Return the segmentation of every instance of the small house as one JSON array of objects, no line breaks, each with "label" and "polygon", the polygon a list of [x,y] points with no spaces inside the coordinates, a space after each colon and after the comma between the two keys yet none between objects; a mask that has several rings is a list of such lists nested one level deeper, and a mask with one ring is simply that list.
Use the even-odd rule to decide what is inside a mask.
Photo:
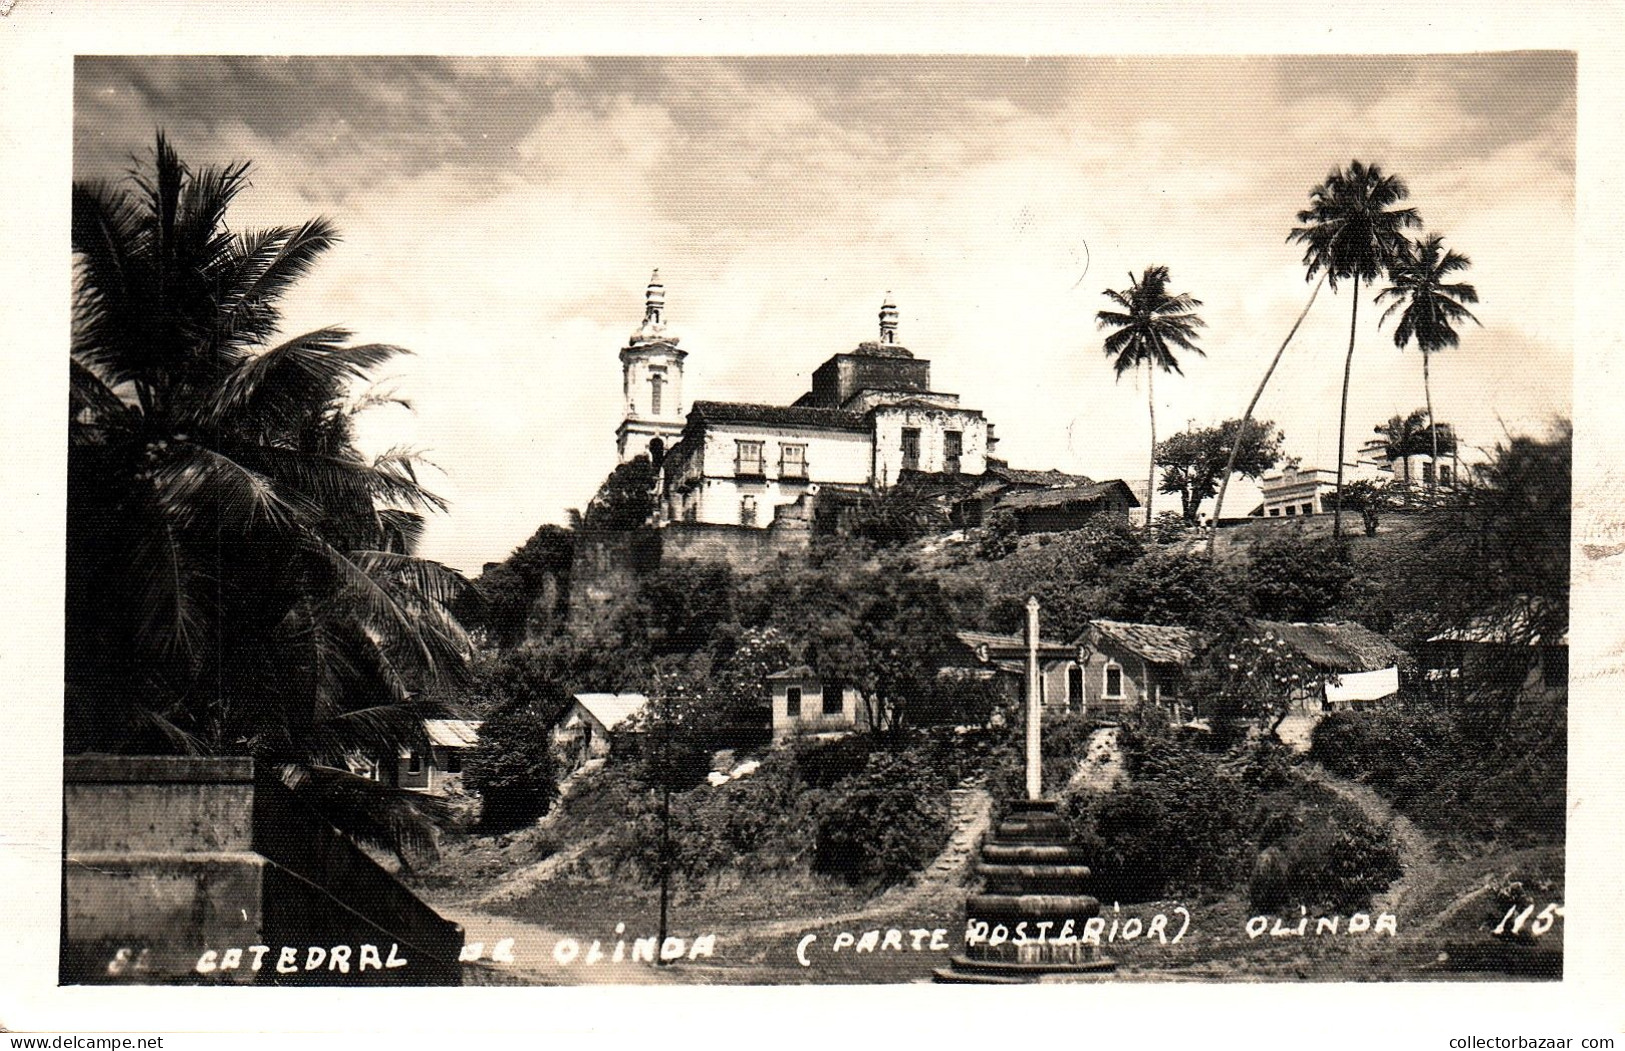
[{"label": "small house", "polygon": [[631,719],[646,709],[648,697],[641,693],[581,693],[573,695],[571,703],[554,725],[551,739],[554,751],[567,766],[573,767],[592,759],[608,757],[616,734],[625,732]]},{"label": "small house", "polygon": [[[1024,635],[1008,635],[975,631],[957,631],[955,636],[962,646],[960,657],[939,671],[939,676],[956,674],[979,673],[991,677],[1011,704],[1018,707],[1025,704],[1027,689],[1027,662],[1028,644]],[[1081,703],[1081,684],[1075,647],[1055,641],[1040,639],[1038,656],[1041,703],[1047,712],[1063,712],[1079,710]]]},{"label": "small house", "polygon": [[1330,677],[1318,691],[1298,694],[1275,733],[1284,742],[1301,750],[1308,748],[1313,730],[1326,712],[1351,709],[1396,695],[1400,687],[1400,670],[1410,662],[1406,652],[1385,637],[1355,622],[1299,623],[1254,620],[1251,627],[1280,639],[1320,672]]},{"label": "small house", "polygon": [[1568,635],[1565,621],[1552,617],[1547,606],[1538,599],[1520,598],[1475,617],[1460,626],[1429,637],[1419,655],[1429,693],[1449,704],[1462,701],[1474,686],[1518,684],[1515,692],[1524,699],[1567,689],[1568,681]]},{"label": "small house", "polygon": [[858,691],[849,685],[823,681],[811,666],[799,665],[766,676],[772,703],[772,741],[776,746],[796,736],[862,730],[870,728],[869,712]]},{"label": "small house", "polygon": [[1195,702],[1183,696],[1184,671],[1210,640],[1206,634],[1189,628],[1098,619],[1092,621],[1077,645],[1080,666],[1082,711],[1105,716],[1119,715],[1145,701],[1164,707],[1178,720],[1195,715]]},{"label": "small house", "polygon": [[429,747],[426,752],[415,748],[401,748],[396,758],[393,781],[398,787],[433,795],[443,795],[454,790],[469,751],[478,743],[478,733],[483,721],[458,719],[427,719],[422,722]]},{"label": "small house", "polygon": [[1115,519],[1127,523],[1131,509],[1140,506],[1140,502],[1122,479],[1084,485],[1058,487],[1007,493],[996,500],[992,509],[1010,511],[1016,519],[1018,531],[1023,534],[1072,531],[1083,528],[1092,521]]}]

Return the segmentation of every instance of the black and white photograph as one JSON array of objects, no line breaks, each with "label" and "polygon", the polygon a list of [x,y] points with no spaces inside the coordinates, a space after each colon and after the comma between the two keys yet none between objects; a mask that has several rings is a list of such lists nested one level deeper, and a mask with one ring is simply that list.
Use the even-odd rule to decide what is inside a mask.
[{"label": "black and white photograph", "polygon": [[[29,689],[60,742],[60,822],[49,984],[68,991],[238,987],[881,986],[1036,985],[1098,998],[1129,987],[1576,985],[1568,888],[1576,865],[1609,865],[1570,832],[1579,806],[1618,807],[1572,788],[1570,690],[1621,667],[1605,582],[1625,550],[1602,478],[1574,478],[1574,446],[1608,381],[1577,356],[1577,312],[1612,294],[1578,263],[1592,240],[1579,190],[1582,54],[1572,46],[1441,50],[1411,38],[1377,51],[874,53],[287,54],[225,49],[72,53],[59,176],[65,243],[35,246],[64,307],[41,346],[53,400],[32,403],[62,476],[51,581],[61,677]],[[1576,499],[1608,504],[1582,525]]]}]

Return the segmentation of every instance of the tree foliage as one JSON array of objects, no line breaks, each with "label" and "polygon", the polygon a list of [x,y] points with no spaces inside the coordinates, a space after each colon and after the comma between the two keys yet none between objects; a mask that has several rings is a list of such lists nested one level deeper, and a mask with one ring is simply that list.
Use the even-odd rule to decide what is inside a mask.
[{"label": "tree foliage", "polygon": [[481,602],[469,605],[468,611],[459,610],[464,623],[483,626],[491,643],[500,648],[511,648],[530,638],[538,638],[554,633],[567,609],[574,544],[574,533],[559,526],[544,524],[503,562],[488,566],[473,583]]},{"label": "tree foliage", "polygon": [[1246,577],[1247,592],[1256,615],[1271,620],[1311,622],[1326,619],[1342,600],[1345,589],[1353,578],[1354,569],[1346,547],[1335,540],[1294,532],[1266,536],[1255,542],[1249,550]]},{"label": "tree foliage", "polygon": [[591,531],[623,532],[639,529],[647,524],[657,508],[653,493],[657,469],[647,454],[639,454],[631,460],[616,466],[606,478],[580,518],[580,528]]},{"label": "tree foliage", "polygon": [[550,745],[551,731],[557,717],[551,708],[515,704],[489,716],[480,727],[478,743],[472,751],[464,768],[463,785],[482,799],[480,826],[488,832],[504,832],[528,826],[548,812],[558,795]]},{"label": "tree foliage", "polygon": [[1188,524],[1197,524],[1201,504],[1216,494],[1231,451],[1239,435],[1241,439],[1234,466],[1234,473],[1255,479],[1279,464],[1284,435],[1271,421],[1252,421],[1243,436],[1240,421],[1232,419],[1216,427],[1194,428],[1176,434],[1158,444],[1154,462],[1163,469],[1160,492],[1180,495],[1182,516]]},{"label": "tree foliage", "polygon": [[445,504],[419,482],[417,456],[399,447],[369,458],[356,446],[356,413],[400,399],[351,389],[404,350],[383,344],[353,345],[344,329],[323,328],[277,342],[282,297],[338,238],[327,219],[234,233],[225,212],[248,182],[248,164],[192,170],[160,133],[152,156],[122,184],[75,183],[72,198],[72,242],[75,260],[69,419],[65,745],[68,749],[252,755],[286,767],[287,780],[339,806],[344,759],[357,752],[393,756],[402,744],[421,746],[424,692],[463,675],[468,643],[448,608],[466,586],[459,574],[413,555],[425,514]]},{"label": "tree foliage", "polygon": [[[1310,192],[1310,207],[1297,213],[1298,227],[1292,228],[1287,240],[1305,244],[1304,263],[1308,280],[1322,273],[1334,292],[1340,279],[1352,282],[1350,334],[1341,397],[1336,486],[1340,498],[1343,490],[1348,396],[1357,323],[1360,285],[1369,285],[1404,259],[1408,246],[1404,230],[1422,223],[1416,209],[1395,207],[1409,196],[1408,186],[1396,176],[1384,175],[1379,167],[1354,160],[1347,169],[1335,169]],[[1335,510],[1334,535],[1341,536],[1342,505]]]},{"label": "tree foliage", "polygon": [[1151,454],[1147,480],[1146,519],[1148,527],[1153,518],[1156,439],[1154,377],[1156,371],[1182,373],[1174,350],[1183,350],[1201,355],[1205,353],[1197,344],[1198,330],[1206,324],[1196,312],[1202,303],[1186,293],[1169,292],[1170,270],[1165,266],[1150,266],[1137,279],[1130,273],[1131,287],[1121,292],[1107,288],[1103,293],[1117,309],[1097,311],[1097,327],[1112,330],[1103,343],[1105,355],[1111,359],[1118,380],[1126,372],[1144,365],[1146,370]]}]

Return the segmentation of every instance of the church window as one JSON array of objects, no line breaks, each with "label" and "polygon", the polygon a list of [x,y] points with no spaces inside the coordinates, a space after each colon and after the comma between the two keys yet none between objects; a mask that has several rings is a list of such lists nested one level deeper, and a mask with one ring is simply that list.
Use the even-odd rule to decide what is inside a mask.
[{"label": "church window", "polygon": [[806,452],[806,445],[796,444],[784,444],[779,447],[781,452],[780,477],[786,479],[807,479]]},{"label": "church window", "polygon": [[963,441],[962,431],[950,430],[944,433],[944,472],[959,474],[961,461]]},{"label": "church window", "polygon": [[741,500],[740,517],[740,525],[753,526],[757,524],[757,498],[753,495],[744,495]]},{"label": "church window", "polygon": [[736,441],[736,475],[760,477],[765,474],[763,451],[763,441]]},{"label": "church window", "polygon": [[902,470],[914,470],[919,468],[920,450],[920,437],[921,433],[919,428],[903,428],[901,437],[902,455]]}]

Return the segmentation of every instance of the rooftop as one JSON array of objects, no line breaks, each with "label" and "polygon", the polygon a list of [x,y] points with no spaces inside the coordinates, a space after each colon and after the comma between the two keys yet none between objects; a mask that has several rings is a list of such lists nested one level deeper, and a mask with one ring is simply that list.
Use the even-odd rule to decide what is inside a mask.
[{"label": "rooftop", "polygon": [[648,702],[647,696],[640,693],[580,693],[572,698],[608,730],[614,730],[644,708]]},{"label": "rooftop", "polygon": [[478,742],[478,731],[482,724],[482,720],[442,719],[425,719],[424,729],[432,744],[446,747],[463,748],[474,747]]},{"label": "rooftop", "polygon": [[1312,664],[1325,671],[1350,673],[1376,671],[1400,665],[1408,659],[1405,651],[1385,637],[1359,624],[1351,622],[1299,623],[1253,620],[1252,625],[1255,630],[1270,632],[1283,640]]},{"label": "rooftop", "polygon": [[695,401],[692,407],[689,420],[711,423],[740,423],[790,427],[807,427],[868,433],[869,429],[864,414],[844,410],[809,406],[777,406],[764,404],[710,401]]},{"label": "rooftop", "polygon": [[1031,470],[1012,468],[1003,462],[989,459],[986,474],[1016,485],[1023,485],[1053,487],[1058,486],[1085,486],[1094,484],[1093,479],[1086,476],[1069,474],[1058,470]]},{"label": "rooftop", "polygon": [[1098,619],[1090,621],[1090,628],[1085,637],[1090,639],[1105,638],[1153,663],[1182,665],[1190,663],[1211,638],[1207,634],[1189,628]]},{"label": "rooftop", "polygon": [[[965,630],[955,632],[955,636],[961,643],[974,652],[979,660],[988,661],[998,658],[1025,655],[1028,645],[1024,635],[1008,635]],[[1039,653],[1041,658],[1052,659],[1075,656],[1075,648],[1067,644],[1040,638]]]},{"label": "rooftop", "polygon": [[1013,492],[1000,497],[997,502],[997,507],[1015,510],[1065,506],[1076,503],[1089,503],[1105,499],[1109,493],[1120,489],[1129,502],[1129,506],[1139,506],[1140,502],[1126,483],[1119,479],[1079,486],[1061,486],[1042,489]]}]

